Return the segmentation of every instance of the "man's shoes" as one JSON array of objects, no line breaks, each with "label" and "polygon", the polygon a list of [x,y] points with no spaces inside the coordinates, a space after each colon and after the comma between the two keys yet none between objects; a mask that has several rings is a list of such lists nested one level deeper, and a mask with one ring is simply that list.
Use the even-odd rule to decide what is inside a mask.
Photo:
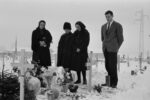
[{"label": "man's shoes", "polygon": [[87,85],[87,81],[83,81],[83,85]]},{"label": "man's shoes", "polygon": [[117,86],[115,85],[111,85],[111,88],[117,88]]},{"label": "man's shoes", "polygon": [[108,86],[106,83],[105,84],[101,84],[101,86]]},{"label": "man's shoes", "polygon": [[78,80],[75,82],[73,83],[75,84],[80,84],[82,82]]}]

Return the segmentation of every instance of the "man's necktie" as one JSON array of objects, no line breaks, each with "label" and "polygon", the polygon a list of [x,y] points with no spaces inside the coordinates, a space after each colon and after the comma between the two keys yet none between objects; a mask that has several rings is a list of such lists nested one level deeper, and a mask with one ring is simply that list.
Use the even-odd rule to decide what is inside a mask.
[{"label": "man's necktie", "polygon": [[110,28],[110,23],[108,23],[108,26],[106,32],[106,34],[107,36]]},{"label": "man's necktie", "polygon": [[107,31],[108,30],[110,29],[110,23],[108,23]]}]

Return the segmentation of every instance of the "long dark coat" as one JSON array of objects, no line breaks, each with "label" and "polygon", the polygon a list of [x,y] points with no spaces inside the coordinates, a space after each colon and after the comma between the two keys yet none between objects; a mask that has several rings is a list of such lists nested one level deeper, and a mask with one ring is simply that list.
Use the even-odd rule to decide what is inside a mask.
[{"label": "long dark coat", "polygon": [[[50,45],[50,44],[52,41],[52,37],[49,31],[45,29],[42,29],[42,30],[38,28],[37,29],[33,31],[32,36],[32,40],[31,47],[33,51],[33,58],[32,56],[33,61],[38,62],[39,62],[39,65],[43,66],[47,67],[45,66],[50,66],[51,64],[50,49],[49,51]],[[45,41],[46,45],[46,47],[41,47],[39,42],[41,41]]]},{"label": "long dark coat", "polygon": [[[90,39],[89,32],[85,29],[81,31],[75,31],[74,33],[72,47],[72,52],[73,50],[71,62],[72,70],[78,71],[85,70],[87,69],[86,64],[88,57],[88,47]],[[77,48],[81,49],[80,50],[80,52],[77,52]]]},{"label": "long dark coat", "polygon": [[58,51],[57,55],[58,53],[57,58],[57,66],[63,66],[65,68],[70,68],[71,66],[71,57],[72,51],[71,50],[72,42],[72,38],[73,34],[71,32],[69,33],[65,33],[62,35],[58,44]]}]

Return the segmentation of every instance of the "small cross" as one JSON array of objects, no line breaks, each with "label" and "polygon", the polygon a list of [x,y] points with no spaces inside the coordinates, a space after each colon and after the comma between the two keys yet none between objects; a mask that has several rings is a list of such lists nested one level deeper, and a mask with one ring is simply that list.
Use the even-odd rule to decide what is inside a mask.
[{"label": "small cross", "polygon": [[24,100],[24,75],[27,70],[27,69],[31,68],[30,69],[34,68],[34,65],[30,64],[28,64],[26,59],[24,58],[26,58],[25,55],[25,50],[21,50],[21,56],[20,63],[12,63],[10,64],[14,67],[18,67],[18,68],[20,71],[19,82],[20,80],[20,100]]}]

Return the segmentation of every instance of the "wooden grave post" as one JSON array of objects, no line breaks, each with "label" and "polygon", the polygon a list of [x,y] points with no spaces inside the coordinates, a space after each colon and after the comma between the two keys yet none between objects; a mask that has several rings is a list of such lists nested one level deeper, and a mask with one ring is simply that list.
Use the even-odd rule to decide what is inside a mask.
[{"label": "wooden grave post", "polygon": [[92,88],[92,71],[93,59],[92,61],[93,56],[93,52],[91,51],[89,55],[89,57],[88,61],[87,66],[89,70],[89,78],[88,82],[89,80],[88,85],[88,91],[91,92]]},{"label": "wooden grave post", "polygon": [[119,72],[120,70],[120,55],[117,55],[117,66],[118,64],[117,68]]},{"label": "wooden grave post", "polygon": [[24,79],[25,71],[29,68],[34,68],[34,65],[30,64],[26,64],[25,54],[25,50],[23,48],[21,51],[21,56],[20,63],[14,63],[14,61],[11,65],[14,67],[18,67],[18,68],[20,71],[19,79],[20,83],[20,100],[24,100]]},{"label": "wooden grave post", "polygon": [[55,66],[57,66],[57,54],[54,54]]},{"label": "wooden grave post", "polygon": [[99,59],[98,54],[96,54],[96,67],[98,67],[98,65]]}]

